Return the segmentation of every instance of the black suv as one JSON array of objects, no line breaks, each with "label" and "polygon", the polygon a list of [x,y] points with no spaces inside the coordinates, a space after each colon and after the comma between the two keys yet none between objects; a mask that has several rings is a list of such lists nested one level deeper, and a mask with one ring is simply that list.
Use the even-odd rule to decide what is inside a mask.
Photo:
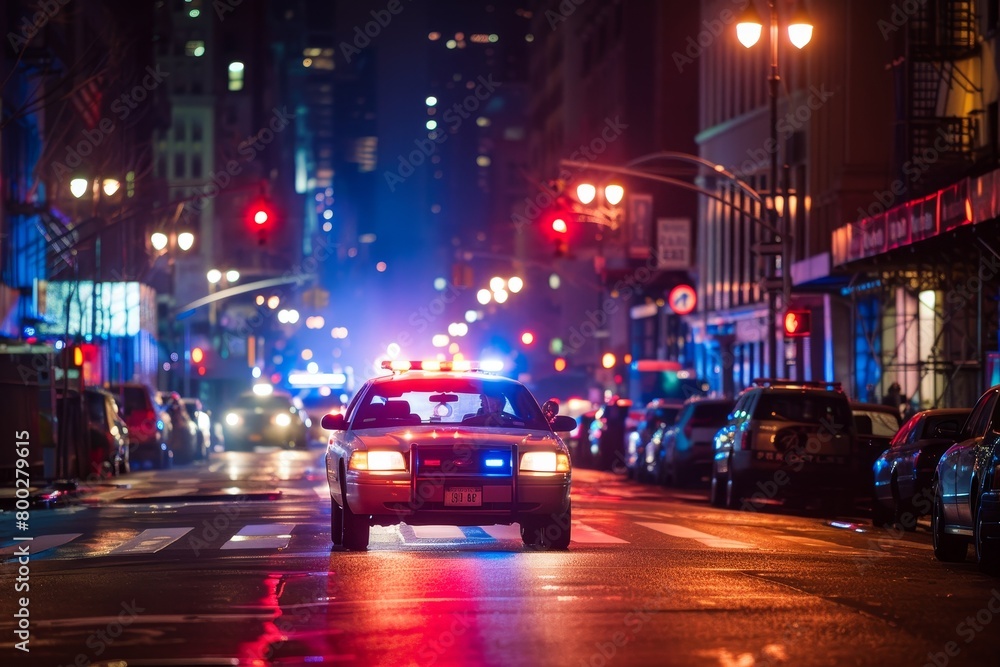
[{"label": "black suv", "polygon": [[789,380],[755,379],[751,385],[738,396],[729,420],[714,438],[710,498],[713,506],[755,510],[768,501],[795,496],[812,501],[825,492],[851,496],[853,478],[852,469],[854,442],[853,422],[850,404],[839,383],[799,382]]}]

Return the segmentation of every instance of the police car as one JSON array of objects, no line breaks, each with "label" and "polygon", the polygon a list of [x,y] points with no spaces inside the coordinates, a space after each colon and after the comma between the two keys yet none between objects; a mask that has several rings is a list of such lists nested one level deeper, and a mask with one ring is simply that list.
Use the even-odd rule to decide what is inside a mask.
[{"label": "police car", "polygon": [[393,373],[368,380],[341,414],[326,414],[321,424],[331,432],[326,453],[327,476],[332,503],[331,524],[333,544],[351,550],[367,550],[371,526],[401,524],[470,526],[519,523],[523,544],[561,550],[569,546],[571,531],[571,472],[569,451],[557,433],[572,430],[576,423],[571,417],[556,415],[557,406],[547,404],[545,413],[528,390],[516,380],[489,374],[475,362],[399,361],[385,361],[381,367]]}]

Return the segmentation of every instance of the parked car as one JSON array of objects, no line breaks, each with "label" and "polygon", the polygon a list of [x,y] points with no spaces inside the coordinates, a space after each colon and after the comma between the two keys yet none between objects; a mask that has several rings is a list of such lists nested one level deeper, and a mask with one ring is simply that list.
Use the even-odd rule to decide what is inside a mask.
[{"label": "parked car", "polygon": [[935,475],[935,492],[932,513],[932,534],[935,557],[943,561],[961,561],[966,558],[969,543],[974,544],[976,561],[984,571],[995,572],[1000,569],[1000,399],[1000,385],[996,385],[985,392],[977,402],[961,429],[950,433],[944,428],[938,429],[942,436],[951,435],[957,442],[941,456]]},{"label": "parked car", "polygon": [[683,407],[683,402],[658,399],[648,404],[642,418],[638,423],[635,430],[628,432],[626,438],[626,463],[628,477],[641,481],[650,481],[653,476],[647,460],[652,449],[650,445],[654,435],[657,431],[673,424]]},{"label": "parked car", "polygon": [[96,387],[89,387],[84,390],[89,433],[90,459],[92,472],[101,476],[109,475],[116,476],[130,472],[129,434],[127,426],[119,411],[115,398],[110,392]]},{"label": "parked car", "polygon": [[796,497],[808,500],[829,498],[840,499],[853,487],[852,467],[853,423],[849,402],[839,383],[808,382],[768,379],[757,379],[738,396],[729,419],[713,440],[713,458],[709,501],[716,507],[747,508],[741,501],[752,500],[755,508],[759,501]]},{"label": "parked car", "polygon": [[856,481],[858,490],[866,495],[873,486],[872,467],[877,458],[889,447],[890,442],[902,425],[899,408],[880,404],[851,402],[852,417],[856,434],[854,456],[854,462],[856,469]]},{"label": "parked car", "polygon": [[265,445],[307,449],[308,430],[311,421],[302,408],[302,404],[286,392],[276,391],[268,385],[256,385],[255,390],[240,395],[224,413],[226,451],[252,451],[256,445]]},{"label": "parked car", "polygon": [[[958,433],[972,409],[956,409],[935,409],[918,412],[903,425],[890,442],[889,446],[874,463],[873,470],[874,477],[872,514],[873,524],[879,526],[895,522],[908,529],[915,528],[917,517],[931,513],[933,501],[933,477],[939,461],[944,452],[954,444],[954,438],[941,433]],[[902,520],[906,512],[911,515],[909,520]]]},{"label": "parked car", "polygon": [[118,385],[111,385],[108,389],[115,397],[122,410],[129,431],[130,449],[130,460],[132,465],[147,465],[157,468],[165,468],[171,466],[173,455],[168,444],[171,427],[171,418],[160,402],[156,391],[148,385],[140,383],[126,383]]},{"label": "parked car", "polygon": [[200,400],[196,398],[183,398],[182,400],[187,413],[190,419],[194,422],[196,429],[195,459],[204,459],[208,457],[212,447],[212,421],[210,413],[204,408]]},{"label": "parked car", "polygon": [[590,462],[595,469],[612,471],[620,473],[625,472],[626,452],[625,448],[626,424],[633,403],[629,399],[612,398],[608,403],[599,408],[589,428]]},{"label": "parked car", "polygon": [[675,422],[660,429],[648,454],[646,463],[651,475],[658,484],[681,486],[698,483],[711,474],[713,458],[713,440],[716,433],[727,423],[734,404],[733,399],[717,399],[695,398],[686,401]]}]

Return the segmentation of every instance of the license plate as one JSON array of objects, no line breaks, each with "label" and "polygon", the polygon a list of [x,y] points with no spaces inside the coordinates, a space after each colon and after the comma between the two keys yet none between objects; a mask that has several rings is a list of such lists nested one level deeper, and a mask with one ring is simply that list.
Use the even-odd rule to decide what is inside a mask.
[{"label": "license plate", "polygon": [[479,507],[482,503],[482,491],[481,487],[453,487],[445,489],[444,506],[472,506]]}]

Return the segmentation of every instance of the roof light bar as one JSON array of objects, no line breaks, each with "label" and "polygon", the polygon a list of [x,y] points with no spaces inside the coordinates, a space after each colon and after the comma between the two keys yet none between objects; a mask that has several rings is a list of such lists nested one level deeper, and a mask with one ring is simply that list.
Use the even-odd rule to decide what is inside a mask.
[{"label": "roof light bar", "polygon": [[397,372],[404,372],[410,370],[439,371],[450,372],[499,372],[503,370],[503,362],[499,360],[488,360],[480,362],[464,360],[448,361],[426,360],[382,360],[381,369]]}]

